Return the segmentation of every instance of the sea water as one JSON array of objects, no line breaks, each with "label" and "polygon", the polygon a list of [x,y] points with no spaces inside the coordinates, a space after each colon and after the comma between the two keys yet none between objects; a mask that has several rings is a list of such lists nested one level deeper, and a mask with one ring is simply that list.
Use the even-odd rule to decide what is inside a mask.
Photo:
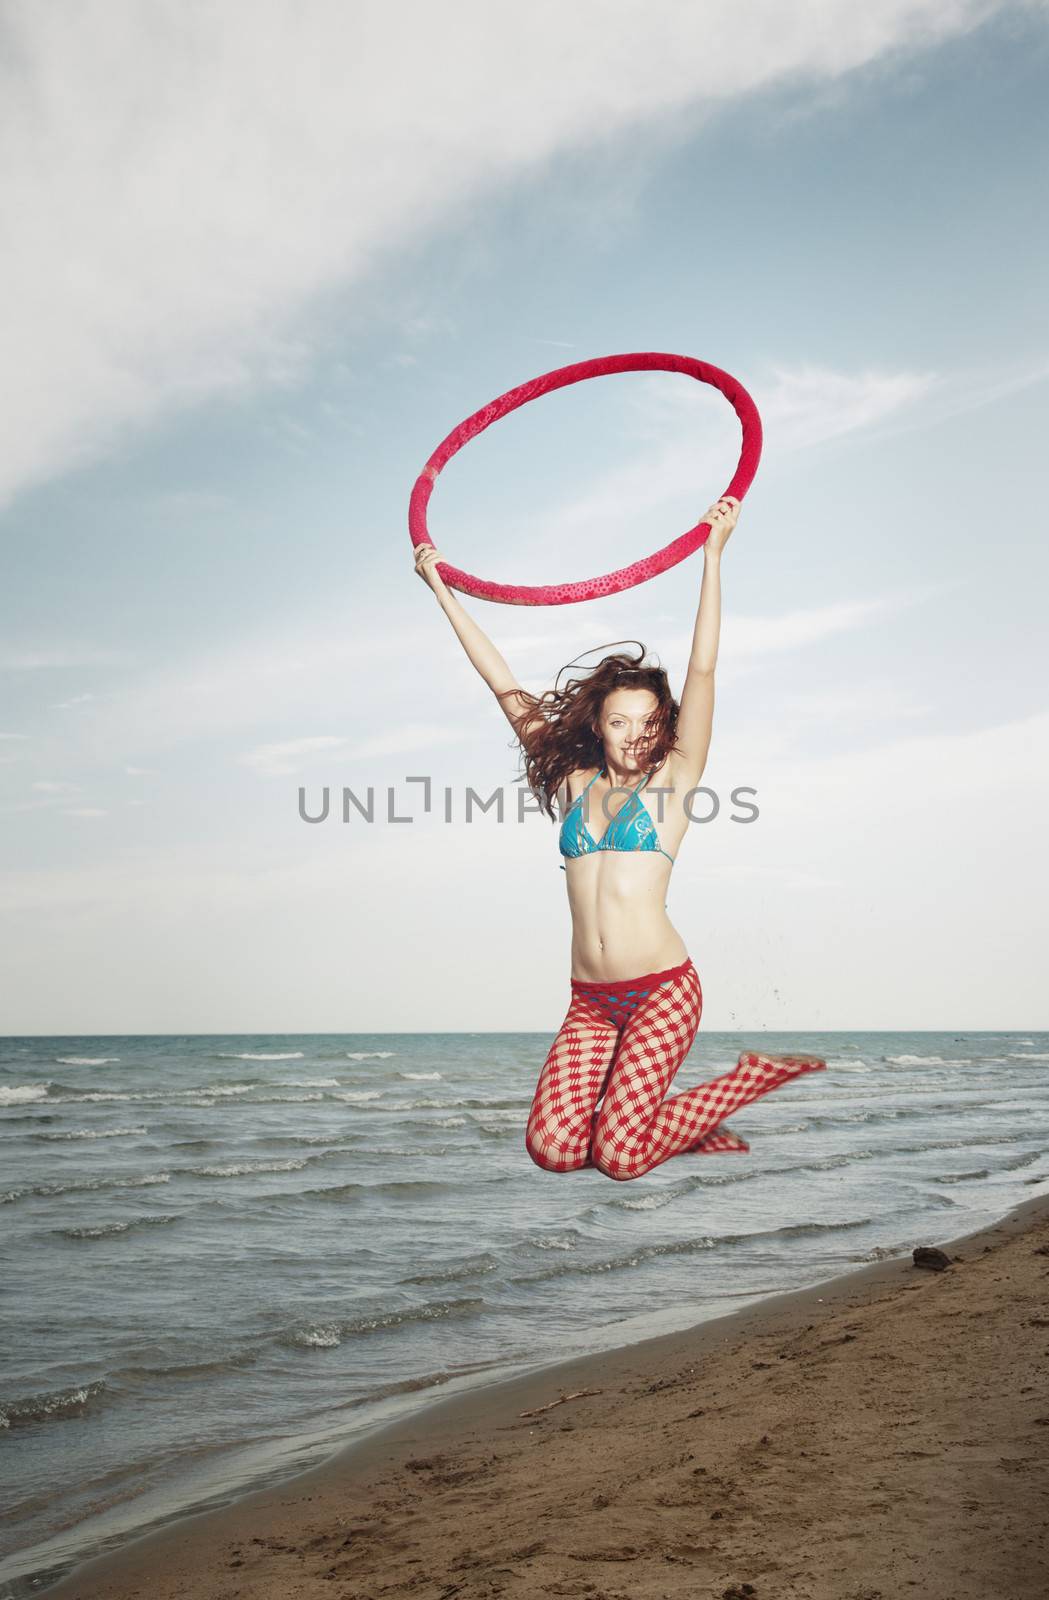
[{"label": "sea water", "polygon": [[667,1332],[989,1224],[1049,1182],[1049,1035],[1024,1033],[700,1034],[670,1093],[729,1071],[741,1048],[824,1055],[829,1070],[793,1081],[731,1116],[728,1125],[752,1144],[749,1155],[678,1156],[641,1179],[616,1183],[592,1169],[559,1175],[536,1167],[523,1147],[528,1105],[552,1035],[514,1033],[0,1038],[0,1342],[0,1480],[3,1484],[0,1597],[33,1594],[76,1564],[189,1511],[214,1506],[318,1463],[346,1443],[428,1400],[571,1356]]}]

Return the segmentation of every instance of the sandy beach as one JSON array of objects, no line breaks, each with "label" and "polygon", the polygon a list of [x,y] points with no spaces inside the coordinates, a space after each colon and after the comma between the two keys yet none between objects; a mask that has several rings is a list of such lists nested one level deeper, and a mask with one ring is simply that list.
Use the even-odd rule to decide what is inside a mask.
[{"label": "sandy beach", "polygon": [[580,1595],[592,1600],[661,1600],[677,1596],[764,1600],[891,1600],[913,1593],[939,1600],[1045,1600],[1049,1585],[1049,1198],[1038,1195],[986,1230],[956,1239],[914,1241],[941,1250],[948,1262],[937,1271],[905,1257],[879,1262],[706,1324],[445,1399],[277,1487],[177,1523],[85,1565],[44,1592],[56,1600],[248,1600],[362,1600],[409,1595],[421,1600]]}]

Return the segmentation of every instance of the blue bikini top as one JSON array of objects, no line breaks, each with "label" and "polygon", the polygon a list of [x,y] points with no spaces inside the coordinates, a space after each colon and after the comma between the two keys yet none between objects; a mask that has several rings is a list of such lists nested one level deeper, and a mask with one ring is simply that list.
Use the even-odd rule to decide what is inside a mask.
[{"label": "blue bikini top", "polygon": [[631,797],[612,818],[599,842],[595,842],[587,827],[583,814],[584,797],[594,781],[606,771],[601,767],[566,812],[560,831],[559,848],[562,855],[569,859],[604,850],[661,852],[673,862],[674,858],[659,845],[654,824],[638,793],[652,774],[648,773],[631,793]]}]

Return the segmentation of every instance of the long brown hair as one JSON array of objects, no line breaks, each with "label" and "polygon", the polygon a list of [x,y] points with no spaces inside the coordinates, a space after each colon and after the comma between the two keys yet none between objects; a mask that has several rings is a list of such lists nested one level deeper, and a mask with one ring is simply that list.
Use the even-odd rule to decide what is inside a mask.
[{"label": "long brown hair", "polygon": [[636,658],[622,651],[607,655],[583,678],[569,678],[561,689],[557,685],[561,674],[576,663],[572,661],[558,671],[554,687],[537,696],[519,688],[512,691],[524,708],[516,726],[524,757],[524,780],[540,801],[540,809],[556,821],[552,802],[569,773],[580,768],[603,765],[603,744],[594,731],[606,697],[615,689],[649,689],[659,701],[651,725],[643,742],[647,771],[654,771],[676,747],[675,734],[679,705],[673,696],[665,670],[659,666],[642,666],[647,650],[639,640],[621,640],[614,643],[637,644],[641,653]]}]

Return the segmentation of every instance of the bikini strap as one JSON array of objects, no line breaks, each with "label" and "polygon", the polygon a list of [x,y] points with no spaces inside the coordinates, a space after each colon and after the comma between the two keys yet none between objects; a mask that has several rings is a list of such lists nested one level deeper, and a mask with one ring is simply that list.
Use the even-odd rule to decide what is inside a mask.
[{"label": "bikini strap", "polygon": [[577,801],[582,801],[592,785],[604,770],[603,767],[597,770],[584,788],[577,797]]},{"label": "bikini strap", "polygon": [[579,802],[587,792],[592,784],[600,774],[603,769],[599,769],[574,799],[569,802],[566,808],[566,813]]}]

